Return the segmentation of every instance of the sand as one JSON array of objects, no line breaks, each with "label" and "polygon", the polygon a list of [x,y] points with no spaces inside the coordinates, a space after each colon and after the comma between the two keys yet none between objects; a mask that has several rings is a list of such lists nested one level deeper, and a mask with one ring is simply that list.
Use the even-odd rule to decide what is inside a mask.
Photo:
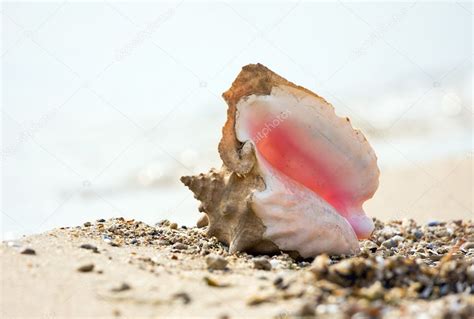
[{"label": "sand", "polygon": [[382,168],[379,187],[373,198],[364,205],[367,214],[385,221],[393,219],[412,218],[420,222],[426,222],[436,220],[446,220],[455,218],[464,219],[474,219],[473,206],[474,190],[473,186],[474,174],[474,163],[472,155],[460,154],[461,155],[423,162],[412,161],[402,168],[398,166]]},{"label": "sand", "polygon": [[[474,226],[472,221],[473,175],[472,157],[461,156],[432,162],[423,166],[411,165],[403,169],[384,168],[380,181],[380,187],[374,198],[365,205],[367,213],[384,221],[408,217],[416,220],[418,224],[407,220],[391,223],[378,223],[378,230],[370,241],[361,242],[362,260],[376,263],[375,256],[396,269],[410,267],[394,259],[413,260],[438,274],[442,263],[450,256],[465,275],[448,279],[455,281],[451,285],[431,279],[422,288],[416,285],[417,280],[423,282],[423,270],[417,272],[410,268],[415,277],[404,286],[397,283],[387,289],[357,273],[347,288],[345,281],[324,270],[324,257],[316,260],[295,260],[285,254],[270,257],[266,256],[260,261],[244,253],[235,255],[228,254],[225,246],[204,236],[204,229],[185,229],[168,221],[153,227],[139,222],[120,219],[96,221],[72,228],[55,229],[41,234],[24,237],[15,241],[4,242],[0,245],[2,290],[0,312],[2,318],[122,317],[173,318],[184,317],[207,318],[279,318],[316,315],[320,317],[343,318],[354,315],[358,317],[412,318],[421,316],[439,318],[450,314],[466,319],[473,312],[474,270]],[[209,255],[221,256],[227,264],[224,270],[209,270],[206,261]],[[361,266],[356,257],[329,258],[332,268],[346,261],[354,269]],[[271,270],[255,269],[255,262],[263,269],[270,264]],[[395,274],[394,278],[408,278],[408,274]],[[383,272],[390,267],[383,266],[378,272]],[[440,223],[449,219],[457,222]],[[392,282],[384,278],[381,283]]]},{"label": "sand", "polygon": [[[150,226],[133,220],[113,219],[87,223],[80,227],[57,229],[41,234],[26,237],[18,241],[4,242],[0,247],[2,267],[2,295],[0,308],[2,318],[32,317],[51,318],[72,317],[251,318],[313,316],[343,318],[352,315],[363,317],[412,318],[423,314],[429,317],[441,317],[453,314],[465,319],[474,311],[472,294],[474,287],[474,223],[465,221],[419,225],[409,220],[384,224],[377,220],[377,229],[371,240],[361,242],[360,256],[335,257],[321,256],[314,260],[295,260],[286,254],[258,258],[243,253],[229,255],[225,246],[204,236],[204,229],[187,229],[166,221],[156,226]],[[206,260],[214,260],[215,269],[209,269]]]},{"label": "sand", "polygon": [[[85,236],[84,233],[67,230],[55,230],[44,234],[28,237],[22,240],[19,247],[9,247],[6,243],[1,246],[2,274],[2,318],[19,317],[108,317],[112,316],[131,317],[192,317],[209,317],[216,318],[228,315],[232,317],[255,317],[273,314],[298,305],[294,299],[278,309],[272,304],[264,304],[258,307],[247,307],[246,302],[247,298],[256,293],[264,286],[271,286],[274,279],[278,276],[277,272],[256,270],[235,258],[230,258],[232,272],[209,273],[203,256],[175,251],[169,246],[161,250],[154,246],[140,246],[126,245],[115,247],[94,236]],[[228,286],[221,288],[208,286],[205,277]],[[95,253],[90,250],[78,248],[83,244],[95,245],[101,253]],[[37,255],[25,255],[20,253],[24,247],[33,247]],[[89,272],[78,272],[78,267],[93,264],[95,268]],[[113,292],[124,283],[130,285],[131,289],[118,292]]]}]

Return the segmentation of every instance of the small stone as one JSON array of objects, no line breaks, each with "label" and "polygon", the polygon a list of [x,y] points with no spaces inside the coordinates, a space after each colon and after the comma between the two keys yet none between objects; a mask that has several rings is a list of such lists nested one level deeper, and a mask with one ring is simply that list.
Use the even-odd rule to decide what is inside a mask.
[{"label": "small stone", "polygon": [[82,225],[84,225],[84,227],[90,227],[92,225],[91,222],[86,222]]},{"label": "small stone", "polygon": [[339,276],[351,276],[354,272],[355,268],[357,267],[355,262],[351,259],[345,259],[331,267],[331,271],[335,273]]},{"label": "small stone", "polygon": [[394,240],[397,244],[397,245],[402,242],[404,241],[404,237],[400,236],[401,235],[397,235],[393,237],[392,240]]},{"label": "small stone", "polygon": [[386,238],[391,238],[395,235],[395,231],[391,227],[387,227],[383,229],[382,228],[381,234],[383,238],[388,239]]},{"label": "small stone", "polygon": [[230,286],[227,284],[219,283],[218,281],[212,278],[206,276],[202,278],[208,286],[215,287],[221,287],[219,288]]},{"label": "small stone", "polygon": [[263,303],[271,301],[269,300],[271,299],[267,296],[263,296],[255,295],[248,298],[247,303],[247,305],[252,306],[254,306],[259,305]]},{"label": "small stone", "polygon": [[396,241],[392,238],[393,239],[384,240],[386,241],[382,242],[382,246],[383,246],[388,249],[393,248],[398,246],[398,242]]},{"label": "small stone", "polygon": [[276,268],[278,268],[280,265],[281,264],[279,260],[273,259],[272,260],[271,258],[270,263],[273,269]]},{"label": "small stone", "polygon": [[285,284],[284,280],[283,278],[279,276],[273,281],[273,285],[278,289],[285,290],[289,287],[289,284]]},{"label": "small stone", "polygon": [[121,245],[121,243],[116,239],[109,242],[109,244],[110,246],[115,247],[120,247]]},{"label": "small stone", "polygon": [[95,253],[99,253],[99,251],[97,247],[93,245],[89,244],[82,244],[80,247],[80,248],[93,251]]},{"label": "small stone", "polygon": [[174,223],[172,223],[169,225],[170,229],[174,229],[174,230],[178,228],[178,224],[173,222]]},{"label": "small stone", "polygon": [[157,244],[160,245],[166,246],[171,245],[171,242],[170,241],[165,239],[162,239],[158,241]]},{"label": "small stone", "polygon": [[191,298],[188,293],[184,292],[180,292],[182,293],[177,293],[172,296],[176,299],[181,299],[184,305],[191,303]]},{"label": "small stone", "polygon": [[90,263],[91,264],[85,264],[81,266],[77,269],[80,272],[91,272],[94,268],[94,264]]},{"label": "small stone", "polygon": [[461,249],[466,251],[470,249],[474,248],[474,242],[468,242],[464,243],[461,247]]},{"label": "small stone", "polygon": [[99,223],[103,223],[107,220],[103,219],[98,219],[97,222]]},{"label": "small stone", "polygon": [[439,255],[435,253],[431,254],[427,257],[431,260],[434,261],[438,261],[442,259],[443,257],[443,255]]},{"label": "small stone", "polygon": [[322,254],[322,255],[317,256],[314,260],[310,268],[310,271],[317,276],[323,274],[327,273],[330,263],[330,259],[326,254]]},{"label": "small stone", "polygon": [[366,288],[361,288],[359,292],[360,295],[370,300],[376,300],[384,297],[384,290],[382,284],[381,285],[380,281],[377,281],[370,286]]},{"label": "small stone", "polygon": [[315,305],[308,303],[306,303],[302,305],[301,308],[297,311],[296,316],[301,317],[310,317],[315,315],[316,314],[315,309]]},{"label": "small stone", "polygon": [[266,258],[260,257],[261,258],[257,258],[253,259],[253,264],[255,269],[264,270],[268,271],[272,269],[272,265],[271,264]]},{"label": "small stone", "polygon": [[280,286],[283,282],[283,278],[279,276],[274,280],[273,284],[276,286]]},{"label": "small stone", "polygon": [[363,242],[361,246],[363,246],[360,248],[364,251],[374,253],[377,251],[378,247],[378,245],[372,241],[368,240],[367,240]]},{"label": "small stone", "polygon": [[474,280],[474,265],[472,265],[468,267],[466,273],[467,277],[471,280]]},{"label": "small stone", "polygon": [[414,232],[415,239],[416,238],[418,240],[422,238],[424,234],[423,231],[422,231],[418,229]]},{"label": "small stone", "polygon": [[432,227],[440,225],[440,222],[438,221],[429,221],[427,224],[427,226]]},{"label": "small stone", "polygon": [[433,291],[433,287],[432,285],[428,285],[428,286],[424,288],[422,292],[421,292],[419,296],[424,299],[428,298],[431,294]]},{"label": "small stone", "polygon": [[128,284],[124,282],[122,282],[119,286],[111,288],[111,291],[114,292],[120,292],[124,291],[132,289],[130,288],[132,287]]},{"label": "small stone", "polygon": [[24,248],[21,252],[21,254],[28,255],[36,255],[36,251],[34,249],[30,248]]},{"label": "small stone", "polygon": [[188,249],[188,245],[181,243],[178,242],[178,243],[173,244],[172,248],[179,250],[184,250]]},{"label": "small stone", "polygon": [[213,270],[224,270],[226,267],[228,263],[228,261],[224,258],[221,256],[213,254],[209,255],[205,259],[208,269]]},{"label": "small stone", "polygon": [[386,293],[385,294],[384,298],[386,301],[393,302],[398,302],[404,298],[407,293],[407,289],[396,287],[391,289]]}]

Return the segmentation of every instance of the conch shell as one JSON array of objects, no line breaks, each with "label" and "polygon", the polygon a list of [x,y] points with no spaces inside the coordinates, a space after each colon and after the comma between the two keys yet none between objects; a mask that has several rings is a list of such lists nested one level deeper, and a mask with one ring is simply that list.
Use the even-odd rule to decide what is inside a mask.
[{"label": "conch shell", "polygon": [[244,66],[229,91],[222,94],[228,105],[227,120],[222,131],[223,135],[218,148],[224,166],[219,170],[212,169],[209,173],[195,176],[184,176],[180,179],[194,194],[201,203],[199,210],[205,214],[197,224],[208,227],[207,234],[228,245],[231,252],[244,251],[255,253],[274,253],[280,251],[296,252],[303,257],[311,257],[321,253],[336,254],[351,254],[359,251],[358,239],[369,237],[374,227],[372,220],[366,216],[362,208],[363,203],[373,196],[378,186],[379,171],[375,153],[361,132],[352,128],[349,119],[338,117],[329,103],[318,95],[286,80],[260,64]]}]

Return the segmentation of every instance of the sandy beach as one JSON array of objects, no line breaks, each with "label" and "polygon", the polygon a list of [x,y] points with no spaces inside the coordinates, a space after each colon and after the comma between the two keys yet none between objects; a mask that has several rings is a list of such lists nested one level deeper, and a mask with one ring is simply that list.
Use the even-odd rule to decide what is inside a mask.
[{"label": "sandy beach", "polygon": [[388,167],[383,169],[380,176],[379,188],[373,198],[365,203],[364,207],[369,215],[385,221],[394,219],[407,218],[412,218],[419,222],[453,219],[474,219],[472,201],[474,197],[473,186],[474,176],[473,172],[474,164],[473,157],[466,154],[459,154],[443,158],[435,159],[425,162],[412,162],[404,167]]},{"label": "sandy beach", "polygon": [[472,4],[461,1],[369,1],[49,1],[29,2],[9,0],[1,3],[2,142],[0,149],[2,184],[0,219],[0,318],[209,318],[452,319],[474,319],[474,173],[472,77]]},{"label": "sandy beach", "polygon": [[473,311],[474,300],[471,294],[474,283],[474,223],[466,221],[418,225],[408,220],[384,224],[377,220],[375,235],[361,243],[361,253],[357,256],[330,257],[322,255],[313,260],[296,260],[285,254],[257,257],[242,253],[230,255],[225,246],[203,235],[203,229],[181,227],[167,221],[151,226],[135,221],[118,218],[87,223],[78,227],[59,229],[9,242],[3,242],[0,249],[2,266],[2,286],[1,311],[2,318],[120,317],[175,318],[181,317],[210,318],[263,318],[310,317],[317,315],[321,317],[344,318],[348,316],[364,317],[413,318],[421,314],[436,318],[453,315],[457,318],[467,318]]}]

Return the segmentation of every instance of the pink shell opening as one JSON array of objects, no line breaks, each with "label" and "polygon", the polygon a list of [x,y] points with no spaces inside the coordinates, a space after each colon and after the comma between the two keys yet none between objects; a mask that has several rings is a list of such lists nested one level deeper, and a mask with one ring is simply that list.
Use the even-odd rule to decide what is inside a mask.
[{"label": "pink shell opening", "polygon": [[[345,149],[345,143],[339,143],[341,137],[324,127],[320,128],[317,123],[313,125],[308,125],[298,120],[300,115],[294,114],[288,111],[276,112],[267,107],[260,107],[253,105],[251,115],[242,112],[247,133],[255,145],[258,152],[274,169],[311,190],[328,203],[342,216],[348,221],[359,239],[368,238],[373,230],[374,226],[372,220],[366,216],[362,208],[363,202],[367,199],[367,195],[361,190],[362,186],[358,184],[361,175],[357,165],[364,165],[363,160],[361,164],[354,164],[353,149]],[[351,133],[356,132],[351,128]],[[337,118],[344,122],[346,120]]]}]

